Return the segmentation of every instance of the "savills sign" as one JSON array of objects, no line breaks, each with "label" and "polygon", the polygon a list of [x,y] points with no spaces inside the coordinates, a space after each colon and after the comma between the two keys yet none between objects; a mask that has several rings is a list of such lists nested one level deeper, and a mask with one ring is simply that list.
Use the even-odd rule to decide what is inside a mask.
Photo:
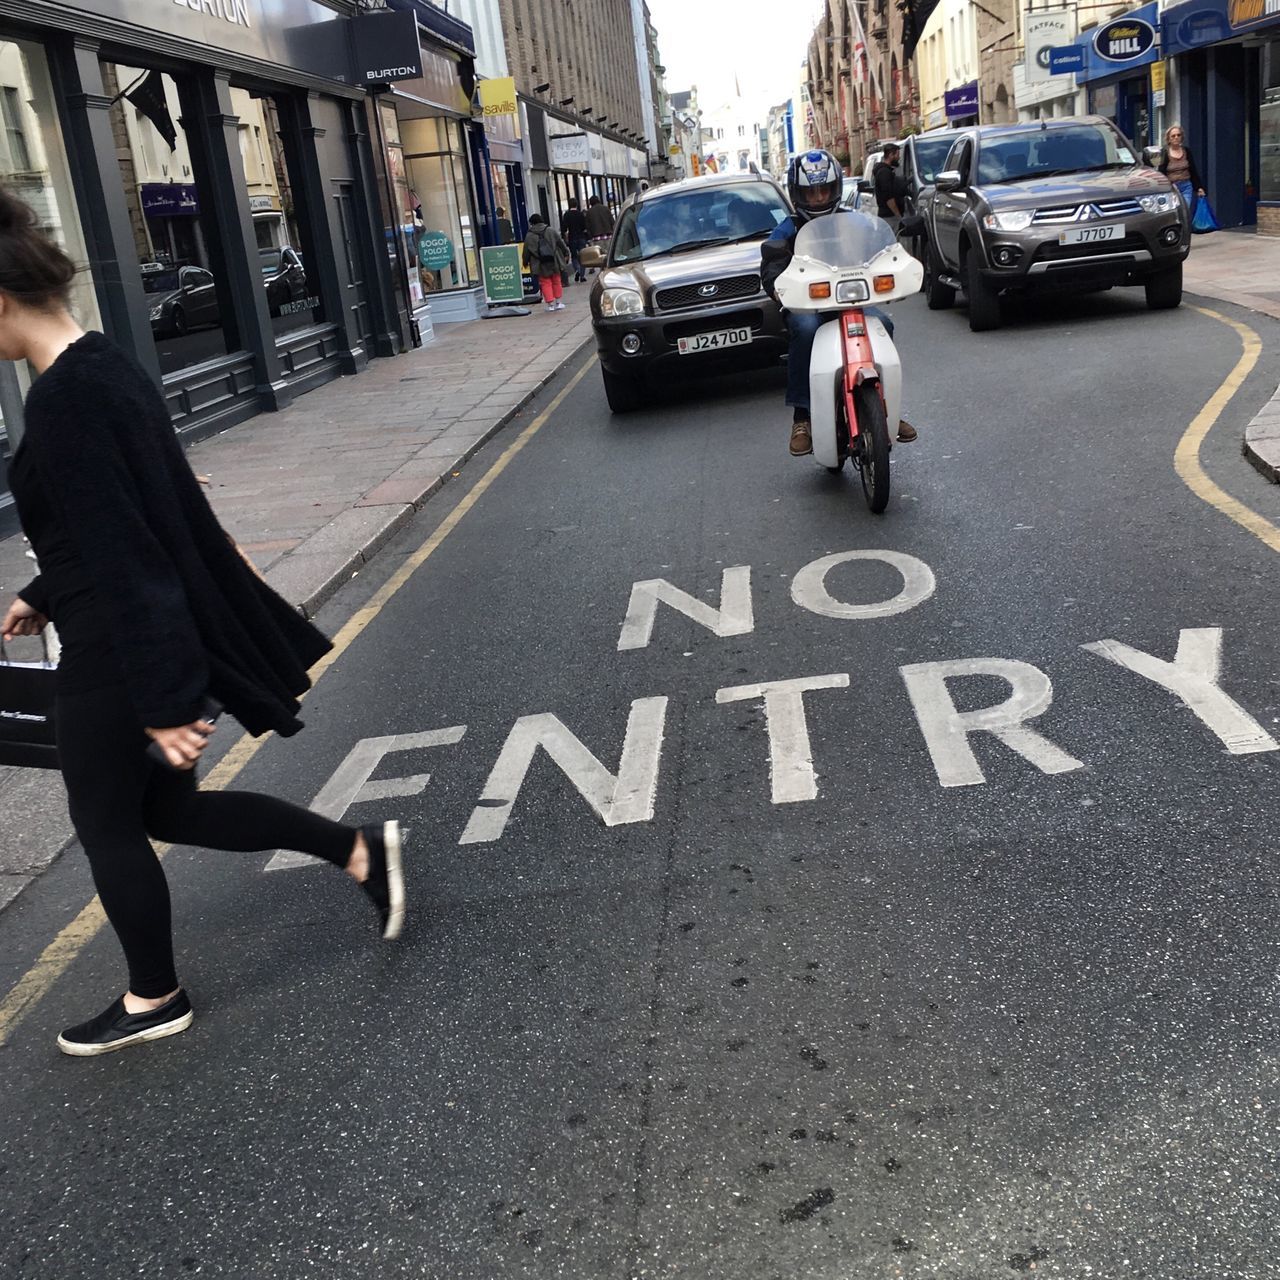
[{"label": "savills sign", "polygon": [[248,0],[172,0],[175,5],[240,26],[247,27],[252,26],[248,9]]}]

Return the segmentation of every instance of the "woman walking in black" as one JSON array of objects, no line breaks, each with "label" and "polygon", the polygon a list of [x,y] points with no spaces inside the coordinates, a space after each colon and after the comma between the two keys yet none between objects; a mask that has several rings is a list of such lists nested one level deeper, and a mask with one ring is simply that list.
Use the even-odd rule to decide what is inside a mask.
[{"label": "woman walking in black", "polygon": [[[75,267],[38,229],[26,203],[0,190],[0,359],[29,361],[38,375],[27,397],[25,433],[8,473],[20,520],[39,561],[40,575],[19,594],[0,623],[4,638],[38,634],[53,619],[62,641],[55,709],[58,748],[73,824],[88,857],[101,903],[126,955],[130,988],[99,1015],[62,1033],[57,1044],[68,1055],[91,1056],[184,1031],[194,1015],[175,973],[167,881],[149,839],[237,851],[299,850],[337,865],[359,882],[379,912],[384,938],[398,937],[405,912],[399,829],[395,821],[352,829],[270,796],[198,790],[193,771],[214,728],[204,717],[212,699],[254,734],[298,732],[297,699],[309,686],[307,670],[331,645],[260,579],[216,520],[173,433],[164,399],[144,371],[100,333],[83,333],[66,307]],[[155,742],[169,767],[147,754]]]}]

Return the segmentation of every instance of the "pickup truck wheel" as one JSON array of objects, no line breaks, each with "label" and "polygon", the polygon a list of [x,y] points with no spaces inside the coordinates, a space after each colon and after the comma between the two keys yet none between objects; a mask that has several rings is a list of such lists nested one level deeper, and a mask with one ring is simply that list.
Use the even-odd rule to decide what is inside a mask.
[{"label": "pickup truck wheel", "polygon": [[976,253],[970,251],[965,260],[965,288],[969,305],[969,327],[972,332],[982,332],[999,328],[1002,320],[999,296],[982,278]]},{"label": "pickup truck wheel", "polygon": [[1181,303],[1183,287],[1183,264],[1179,263],[1148,278],[1145,284],[1146,301],[1149,309],[1172,309],[1178,307]]},{"label": "pickup truck wheel", "polygon": [[924,249],[925,266],[923,286],[926,298],[926,304],[929,310],[936,311],[948,309],[953,306],[955,299],[955,290],[940,280],[941,263],[931,242],[926,241]]},{"label": "pickup truck wheel", "polygon": [[629,413],[644,406],[646,399],[642,385],[638,378],[615,375],[602,368],[602,374],[606,396],[611,412],[616,414]]}]

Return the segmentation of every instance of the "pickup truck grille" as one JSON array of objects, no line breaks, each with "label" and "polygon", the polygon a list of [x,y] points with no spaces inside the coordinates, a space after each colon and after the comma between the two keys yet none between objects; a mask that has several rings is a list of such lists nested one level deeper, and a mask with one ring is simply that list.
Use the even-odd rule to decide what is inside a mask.
[{"label": "pickup truck grille", "polygon": [[1063,259],[1081,259],[1093,257],[1103,258],[1126,255],[1148,248],[1146,240],[1141,234],[1133,233],[1121,239],[1087,244],[1064,245],[1053,243],[1041,245],[1036,251],[1032,261],[1051,261]]},{"label": "pickup truck grille", "polygon": [[[759,274],[746,274],[657,290],[654,302],[658,311],[669,311],[698,306],[715,305],[721,302],[754,297],[761,292],[761,283]],[[714,287],[714,293],[704,294],[701,290]]]},{"label": "pickup truck grille", "polygon": [[1121,198],[1114,200],[1097,201],[1080,204],[1041,208],[1033,214],[1033,225],[1060,225],[1102,219],[1137,216],[1143,212],[1140,203],[1132,198]]}]

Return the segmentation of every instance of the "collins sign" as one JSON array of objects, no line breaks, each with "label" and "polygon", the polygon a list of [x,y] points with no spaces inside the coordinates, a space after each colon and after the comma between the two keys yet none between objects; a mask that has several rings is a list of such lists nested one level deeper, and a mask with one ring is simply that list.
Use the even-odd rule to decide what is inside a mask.
[{"label": "collins sign", "polygon": [[1099,56],[1110,62],[1127,62],[1142,58],[1150,52],[1155,44],[1156,34],[1154,27],[1146,21],[1131,17],[1126,17],[1103,24],[1094,35],[1094,46]]}]

